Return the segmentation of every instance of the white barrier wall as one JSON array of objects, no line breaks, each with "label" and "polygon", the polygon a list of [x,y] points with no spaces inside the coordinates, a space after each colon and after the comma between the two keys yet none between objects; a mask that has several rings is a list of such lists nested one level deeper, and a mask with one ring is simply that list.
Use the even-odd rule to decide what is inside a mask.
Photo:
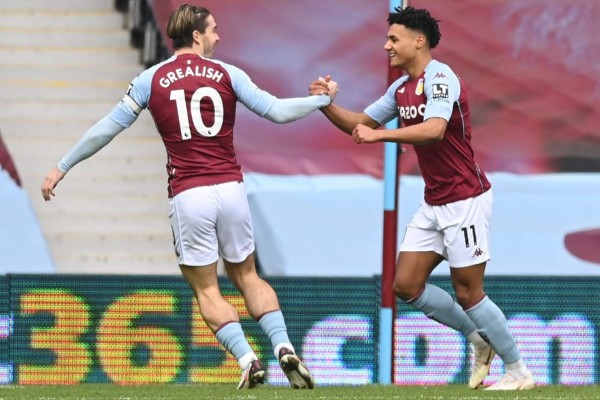
[{"label": "white barrier wall", "polygon": [[[369,276],[381,273],[383,204],[383,181],[361,175],[307,177],[303,176],[287,177],[252,174],[246,174],[246,180],[255,229],[258,255],[261,267],[266,274],[277,275],[322,276]],[[498,275],[600,275],[600,264],[576,257],[565,247],[565,237],[570,233],[600,229],[600,174],[566,174],[520,175],[496,173],[489,174],[494,194],[494,213],[492,223],[492,259],[488,264],[487,273]],[[406,226],[423,197],[423,182],[420,176],[402,176],[399,192],[398,243],[400,243]],[[586,257],[600,261],[600,236],[594,236],[592,232],[586,236]],[[448,265],[444,263],[433,273],[448,274]],[[577,244],[578,236],[572,239]]]},{"label": "white barrier wall", "polygon": [[[383,182],[364,175],[307,177],[246,174],[246,181],[255,230],[259,263],[264,274],[286,276],[370,276],[380,274],[382,254]],[[489,175],[494,190],[494,214],[492,222],[492,259],[488,264],[487,273],[497,275],[600,275],[600,174],[513,175],[496,173]],[[0,244],[0,273],[38,272],[54,272],[55,268],[27,194],[11,180],[4,171],[0,171]],[[423,183],[420,177],[402,176],[399,193],[398,245],[409,220],[423,198]],[[442,263],[434,273],[443,275],[448,273],[447,263]],[[564,240],[569,233],[573,235],[568,249]]]},{"label": "white barrier wall", "polygon": [[55,271],[53,263],[45,240],[40,229],[37,219],[33,210],[27,193],[12,180],[6,171],[0,168],[0,274],[13,273],[46,273]]}]

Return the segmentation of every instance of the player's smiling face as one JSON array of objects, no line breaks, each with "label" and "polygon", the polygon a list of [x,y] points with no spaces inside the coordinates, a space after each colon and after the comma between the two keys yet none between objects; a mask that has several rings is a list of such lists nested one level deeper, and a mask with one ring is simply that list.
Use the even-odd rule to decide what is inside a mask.
[{"label": "player's smiling face", "polygon": [[204,34],[201,35],[203,47],[203,53],[202,55],[206,58],[213,58],[214,53],[214,49],[219,39],[217,32],[217,26],[214,18],[211,14],[207,19],[208,24]]},{"label": "player's smiling face", "polygon": [[389,28],[386,42],[384,48],[387,51],[390,58],[390,66],[395,67],[405,68],[407,64],[411,62],[416,57],[417,49],[417,40],[420,35],[414,31],[405,27],[404,25],[396,24],[392,24]]}]

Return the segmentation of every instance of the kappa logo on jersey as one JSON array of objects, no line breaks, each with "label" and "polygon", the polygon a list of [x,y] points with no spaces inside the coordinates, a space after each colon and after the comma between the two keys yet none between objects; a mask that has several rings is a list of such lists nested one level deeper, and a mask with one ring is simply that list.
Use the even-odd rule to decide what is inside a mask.
[{"label": "kappa logo on jersey", "polygon": [[425,108],[425,104],[421,104],[417,107],[418,106],[409,106],[399,107],[399,114],[401,118],[401,119],[406,120],[417,118],[417,116],[423,117],[424,116]]},{"label": "kappa logo on jersey", "polygon": [[443,73],[439,72],[434,76],[434,80],[436,78],[446,78],[446,77]]},{"label": "kappa logo on jersey", "polygon": [[449,92],[448,85],[446,84],[437,83],[432,85],[432,98],[435,99],[448,99],[449,97]]},{"label": "kappa logo on jersey", "polygon": [[485,254],[485,252],[479,248],[477,248],[474,253],[474,257],[479,257]]},{"label": "kappa logo on jersey", "polygon": [[416,95],[420,95],[424,92],[423,91],[424,86],[423,79],[419,79],[419,80],[416,87],[415,92]]}]

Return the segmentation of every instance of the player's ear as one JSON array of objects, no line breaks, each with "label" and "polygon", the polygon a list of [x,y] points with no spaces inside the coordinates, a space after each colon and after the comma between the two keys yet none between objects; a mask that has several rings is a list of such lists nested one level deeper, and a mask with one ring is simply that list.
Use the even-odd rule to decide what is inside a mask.
[{"label": "player's ear", "polygon": [[424,34],[417,34],[415,38],[416,45],[419,49],[423,47],[427,44],[427,40]]},{"label": "player's ear", "polygon": [[197,30],[194,30],[192,33],[192,37],[194,42],[198,43],[202,43],[201,42],[202,33]]}]

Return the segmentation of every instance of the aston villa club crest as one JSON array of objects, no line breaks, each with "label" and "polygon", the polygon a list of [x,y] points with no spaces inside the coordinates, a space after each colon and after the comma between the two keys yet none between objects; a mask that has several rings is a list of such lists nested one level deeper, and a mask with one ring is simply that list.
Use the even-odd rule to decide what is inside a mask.
[{"label": "aston villa club crest", "polygon": [[415,94],[417,95],[421,95],[423,94],[424,84],[422,77],[418,82],[415,90]]}]

